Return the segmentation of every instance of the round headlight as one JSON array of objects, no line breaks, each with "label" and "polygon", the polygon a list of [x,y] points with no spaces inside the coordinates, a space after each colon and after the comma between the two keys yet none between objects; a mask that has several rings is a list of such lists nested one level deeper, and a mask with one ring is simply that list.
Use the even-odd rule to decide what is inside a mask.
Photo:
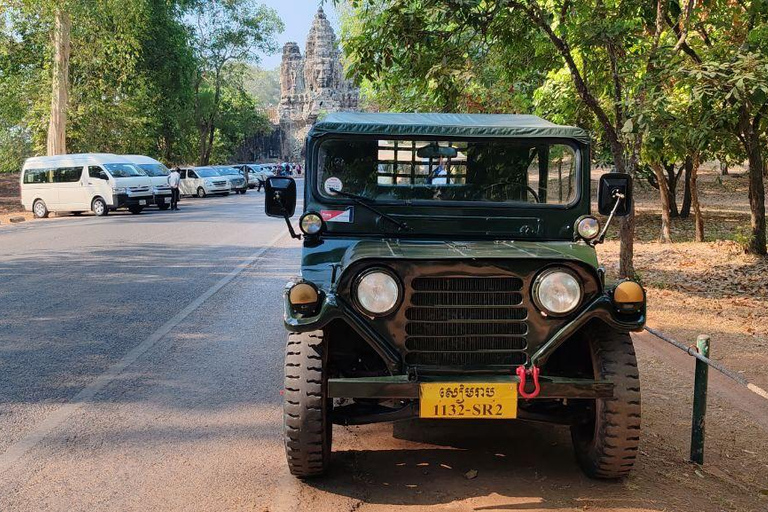
[{"label": "round headlight", "polygon": [[548,270],[539,275],[534,282],[533,291],[533,297],[538,307],[547,314],[557,316],[568,314],[578,306],[582,297],[581,283],[577,277],[569,271],[563,270]]},{"label": "round headlight", "polygon": [[598,236],[600,232],[600,226],[599,222],[596,218],[589,216],[584,216],[577,223],[577,234],[582,238],[586,240],[591,240]]},{"label": "round headlight", "polygon": [[300,220],[300,228],[302,232],[308,235],[314,235],[318,233],[322,230],[323,225],[323,221],[320,215],[316,213],[312,212],[308,212],[303,215]]},{"label": "round headlight", "polygon": [[387,272],[379,270],[373,270],[364,273],[358,278],[356,289],[356,295],[357,301],[365,313],[376,316],[384,315],[390,312],[395,308],[400,297],[400,289],[397,279]]}]

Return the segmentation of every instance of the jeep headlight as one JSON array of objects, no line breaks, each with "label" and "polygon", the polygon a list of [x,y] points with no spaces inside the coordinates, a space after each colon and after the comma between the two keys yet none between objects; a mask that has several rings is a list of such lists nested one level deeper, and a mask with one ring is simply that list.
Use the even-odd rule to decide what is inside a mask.
[{"label": "jeep headlight", "polygon": [[569,270],[561,269],[549,269],[541,273],[534,282],[533,289],[533,297],[536,304],[545,314],[555,316],[565,315],[575,310],[581,301],[583,293],[581,283],[577,276]]},{"label": "jeep headlight", "polygon": [[393,311],[397,305],[401,295],[399,281],[390,273],[382,269],[373,269],[363,272],[357,279],[354,289],[354,293],[358,304],[361,310],[365,313],[372,316],[383,316]]}]

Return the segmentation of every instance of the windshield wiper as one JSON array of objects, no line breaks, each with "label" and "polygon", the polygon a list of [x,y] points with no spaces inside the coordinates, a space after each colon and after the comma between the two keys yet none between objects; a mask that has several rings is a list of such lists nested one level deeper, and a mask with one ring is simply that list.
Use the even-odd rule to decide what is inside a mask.
[{"label": "windshield wiper", "polygon": [[352,199],[357,204],[363,207],[385,219],[398,226],[399,229],[405,231],[409,231],[410,227],[405,223],[398,220],[380,211],[368,203],[370,198],[331,188],[328,191]]}]

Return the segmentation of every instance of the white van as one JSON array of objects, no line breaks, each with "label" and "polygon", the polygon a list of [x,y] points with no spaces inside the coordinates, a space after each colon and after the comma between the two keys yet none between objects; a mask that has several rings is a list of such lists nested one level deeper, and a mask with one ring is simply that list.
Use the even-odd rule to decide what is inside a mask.
[{"label": "white van", "polygon": [[153,186],[153,194],[154,202],[160,210],[166,210],[170,207],[171,201],[171,188],[168,183],[169,169],[159,161],[147,156],[139,155],[123,155],[129,162],[134,164],[147,174],[151,181]]},{"label": "white van", "polygon": [[33,157],[25,161],[20,178],[21,202],[25,209],[34,213],[37,218],[47,217],[50,212],[60,212],[65,211],[78,213],[91,210],[98,216],[108,215],[109,211],[124,207],[136,215],[152,202],[152,184],[150,178],[124,157],[112,154],[74,154],[68,155]]}]

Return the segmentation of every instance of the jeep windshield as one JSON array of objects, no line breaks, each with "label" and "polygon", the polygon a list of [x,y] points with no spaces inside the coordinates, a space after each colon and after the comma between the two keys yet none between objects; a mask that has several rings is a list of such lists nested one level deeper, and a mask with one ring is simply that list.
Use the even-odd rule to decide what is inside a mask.
[{"label": "jeep windshield", "polygon": [[325,140],[319,145],[317,191],[326,198],[341,199],[339,191],[354,194],[375,203],[408,204],[443,202],[479,203],[487,205],[536,205],[541,206],[570,205],[578,201],[580,158],[579,148],[568,141],[535,139],[435,140],[384,139],[358,138]]}]

